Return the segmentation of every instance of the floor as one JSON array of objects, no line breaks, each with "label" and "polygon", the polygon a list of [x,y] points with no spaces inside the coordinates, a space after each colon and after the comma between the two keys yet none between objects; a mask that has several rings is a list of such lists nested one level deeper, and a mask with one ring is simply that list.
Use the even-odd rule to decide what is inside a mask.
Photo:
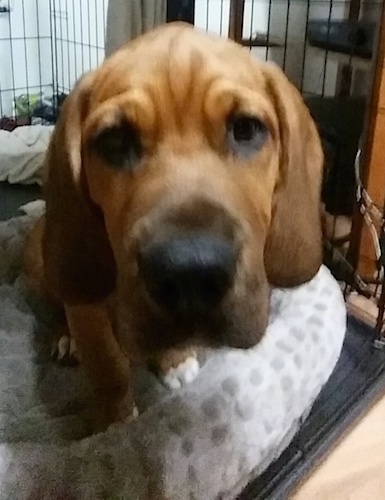
[{"label": "floor", "polygon": [[[322,463],[302,479],[290,496],[290,500],[381,500],[385,498],[385,394],[380,394],[378,399],[369,405],[364,414],[355,420],[342,434]],[[349,309],[374,326],[374,319],[377,315],[377,307],[371,302],[359,296],[352,296],[350,302]]]},{"label": "floor", "polygon": [[291,496],[291,500],[383,500],[385,496],[385,395],[367,412],[367,414],[354,425],[322,464],[309,476],[304,479]]},{"label": "floor", "polygon": [[[357,418],[342,434],[322,463],[302,479],[290,496],[290,500],[360,500],[364,499],[381,500],[385,498],[385,394],[380,394],[379,398],[370,405],[361,417]],[[356,294],[349,297],[348,309],[367,323],[374,327],[378,311],[375,303]]]}]

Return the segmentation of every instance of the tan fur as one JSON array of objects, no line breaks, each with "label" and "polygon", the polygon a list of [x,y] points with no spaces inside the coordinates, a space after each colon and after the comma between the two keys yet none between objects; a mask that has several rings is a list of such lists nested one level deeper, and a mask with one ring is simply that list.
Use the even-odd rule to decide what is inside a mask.
[{"label": "tan fur", "polygon": [[42,298],[50,300],[51,296],[50,291],[44,278],[44,265],[42,249],[42,240],[44,229],[45,217],[43,216],[35,223],[27,235],[25,243],[24,254],[24,267],[27,271],[27,281],[30,288]]},{"label": "tan fur", "polygon": [[[128,365],[122,353],[132,360],[152,359],[169,348],[186,344],[185,332],[179,330],[151,304],[137,271],[137,251],[142,245],[194,229],[202,229],[230,238],[240,251],[234,285],[223,301],[220,313],[225,326],[220,334],[221,343],[246,347],[254,344],[263,336],[268,320],[269,285],[294,286],[311,279],[321,265],[321,238],[319,203],[323,159],[318,133],[300,95],[277,67],[254,60],[247,51],[231,41],[207,36],[180,23],[160,28],[129,43],[107,60],[99,69],[83,78],[66,101],[52,139],[47,159],[47,179],[45,188],[47,207],[44,232],[40,228],[29,241],[27,264],[32,281],[37,285],[32,256],[42,237],[44,268],[43,287],[65,306],[70,328],[77,341],[80,356],[94,385],[101,409],[98,429],[123,416],[133,406],[121,395],[128,390]],[[117,124],[123,117],[139,130],[145,153],[134,171],[117,170],[104,162],[89,145],[95,135],[107,127]],[[229,153],[225,140],[227,119],[230,113],[255,114],[270,130],[262,148],[253,157],[240,159]],[[112,295],[115,300],[107,313],[106,305]],[[167,354],[164,359],[173,364],[176,358]],[[166,371],[165,361],[160,360],[159,365]]]}]

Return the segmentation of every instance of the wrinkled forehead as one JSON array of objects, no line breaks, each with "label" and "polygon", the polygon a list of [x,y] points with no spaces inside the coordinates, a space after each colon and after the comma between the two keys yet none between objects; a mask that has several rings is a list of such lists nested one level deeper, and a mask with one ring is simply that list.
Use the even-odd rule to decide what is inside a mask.
[{"label": "wrinkled forehead", "polygon": [[247,50],[224,38],[207,35],[195,29],[182,27],[178,28],[162,28],[149,33],[129,43],[109,58],[101,68],[95,83],[95,95],[99,99],[105,99],[114,94],[126,91],[128,86],[155,86],[164,84],[164,79],[168,79],[171,86],[177,87],[182,81],[192,85],[200,80],[206,80],[215,77],[223,77],[248,86],[263,85],[263,75],[258,62],[252,58]]},{"label": "wrinkled forehead", "polygon": [[191,28],[174,28],[159,29],[128,44],[107,60],[97,72],[90,98],[90,111],[99,109],[99,113],[108,126],[108,120],[115,121],[118,108],[130,121],[149,123],[160,119],[167,120],[170,126],[176,117],[190,119],[222,118],[234,112],[257,115],[266,122],[274,114],[267,94],[262,65],[251,57],[247,50],[223,38],[209,36]]}]

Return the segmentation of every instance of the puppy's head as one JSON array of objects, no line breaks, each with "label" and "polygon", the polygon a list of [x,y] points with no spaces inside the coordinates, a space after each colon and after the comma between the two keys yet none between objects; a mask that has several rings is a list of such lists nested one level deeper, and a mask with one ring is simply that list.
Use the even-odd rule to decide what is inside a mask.
[{"label": "puppy's head", "polygon": [[117,288],[117,320],[122,336],[141,354],[196,339],[213,344],[250,347],[260,339],[266,327],[268,318],[269,285],[294,286],[311,279],[321,264],[321,236],[319,216],[319,197],[323,158],[319,139],[313,122],[299,94],[278,68],[255,60],[245,49],[228,40],[210,37],[182,24],[164,26],[141,37],[119,50],[95,72],[84,77],[66,101],[52,141],[48,158],[47,203],[47,226],[44,245],[48,274],[58,295],[68,302],[90,302],[103,298]]}]

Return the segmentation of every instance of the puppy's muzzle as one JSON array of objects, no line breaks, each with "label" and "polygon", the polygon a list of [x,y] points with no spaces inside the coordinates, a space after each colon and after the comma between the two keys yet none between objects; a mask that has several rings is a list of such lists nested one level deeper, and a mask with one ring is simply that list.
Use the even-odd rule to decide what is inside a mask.
[{"label": "puppy's muzzle", "polygon": [[140,273],[150,297],[165,311],[181,319],[197,322],[209,314],[213,309],[217,307],[233,283],[236,269],[237,256],[232,242],[225,238],[220,236],[197,232],[154,243],[144,248],[139,254],[139,267]]}]

